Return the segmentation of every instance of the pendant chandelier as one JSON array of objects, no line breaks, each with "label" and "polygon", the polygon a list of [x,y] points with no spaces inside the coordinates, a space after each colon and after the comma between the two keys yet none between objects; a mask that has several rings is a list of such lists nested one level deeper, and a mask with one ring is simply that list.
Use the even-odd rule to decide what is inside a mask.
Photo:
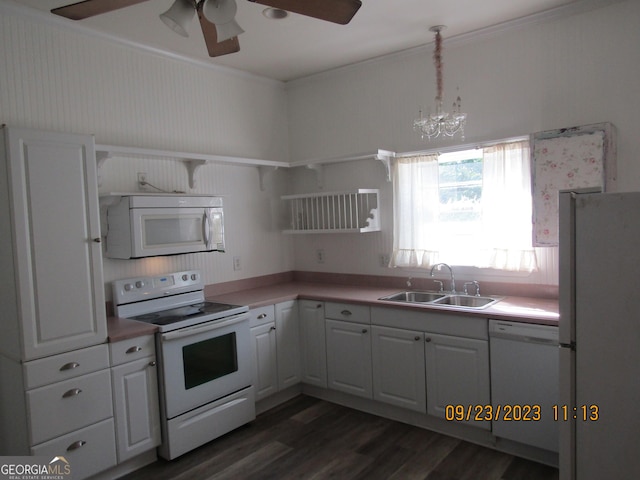
[{"label": "pendant chandelier", "polygon": [[426,117],[420,109],[419,118],[414,121],[414,130],[419,133],[424,140],[425,136],[429,139],[439,137],[440,135],[452,137],[459,133],[464,141],[464,129],[466,122],[466,113],[461,113],[461,99],[459,94],[453,104],[451,113],[445,112],[442,105],[443,97],[442,56],[442,42],[441,31],[446,27],[442,25],[430,27],[429,30],[435,33],[435,44],[433,57],[436,70],[437,90],[437,94],[435,98],[435,113],[431,114],[428,109]]}]

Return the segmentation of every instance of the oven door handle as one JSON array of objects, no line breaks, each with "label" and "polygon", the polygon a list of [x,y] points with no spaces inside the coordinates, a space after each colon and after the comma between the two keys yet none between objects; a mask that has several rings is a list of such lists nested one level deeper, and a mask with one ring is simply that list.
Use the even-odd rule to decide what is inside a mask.
[{"label": "oven door handle", "polygon": [[247,313],[241,313],[224,319],[206,322],[202,324],[184,328],[162,334],[161,337],[163,342],[169,341],[199,334],[233,325],[248,320],[249,316]]}]

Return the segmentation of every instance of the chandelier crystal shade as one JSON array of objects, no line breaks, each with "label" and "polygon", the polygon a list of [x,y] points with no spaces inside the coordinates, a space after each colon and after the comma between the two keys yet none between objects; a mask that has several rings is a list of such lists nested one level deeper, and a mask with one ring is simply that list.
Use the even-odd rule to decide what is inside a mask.
[{"label": "chandelier crystal shade", "polygon": [[429,30],[435,33],[435,44],[433,57],[436,70],[437,90],[437,94],[435,100],[435,113],[431,114],[428,110],[425,116],[421,109],[419,113],[419,118],[414,121],[414,130],[421,134],[422,138],[436,138],[442,135],[452,137],[459,133],[464,141],[464,130],[467,114],[461,112],[461,97],[458,95],[452,106],[451,114],[443,110],[443,86],[442,63],[442,41],[441,32],[445,27],[441,25],[429,28]]}]

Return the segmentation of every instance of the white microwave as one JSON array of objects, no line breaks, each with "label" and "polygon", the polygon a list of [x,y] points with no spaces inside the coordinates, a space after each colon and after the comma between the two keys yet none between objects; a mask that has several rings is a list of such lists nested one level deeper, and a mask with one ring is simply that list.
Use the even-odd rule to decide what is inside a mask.
[{"label": "white microwave", "polygon": [[224,222],[222,198],[213,196],[163,194],[133,194],[131,195],[112,195],[107,211],[106,257],[122,259],[216,251],[224,251]]}]

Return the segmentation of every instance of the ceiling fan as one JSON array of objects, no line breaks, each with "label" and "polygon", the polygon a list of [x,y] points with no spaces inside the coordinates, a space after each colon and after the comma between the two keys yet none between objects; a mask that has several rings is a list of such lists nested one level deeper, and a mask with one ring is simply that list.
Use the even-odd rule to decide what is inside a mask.
[{"label": "ceiling fan", "polygon": [[[237,52],[241,49],[237,36],[244,32],[235,19],[237,8],[235,0],[174,0],[172,6],[165,12],[160,15],[161,20],[179,35],[188,36],[185,27],[197,12],[209,56],[215,57]],[[248,0],[248,1],[343,25],[349,23],[362,4],[361,0]],[[51,13],[74,20],[79,20],[137,4],[148,0],[86,0],[53,9]]]}]

